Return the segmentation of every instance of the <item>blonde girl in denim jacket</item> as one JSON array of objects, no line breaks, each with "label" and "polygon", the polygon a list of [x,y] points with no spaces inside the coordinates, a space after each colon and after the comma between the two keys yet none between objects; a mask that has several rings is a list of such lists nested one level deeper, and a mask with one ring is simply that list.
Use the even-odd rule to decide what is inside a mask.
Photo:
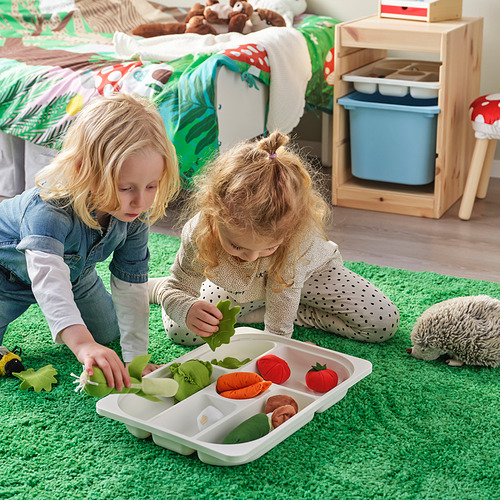
[{"label": "blonde girl in denim jacket", "polygon": [[[148,246],[149,225],[162,215],[179,188],[178,166],[174,148],[166,135],[164,123],[154,105],[140,98],[119,94],[108,98],[95,98],[82,108],[67,134],[61,151],[49,165],[40,171],[36,180],[38,186],[0,204],[0,345],[9,324],[18,317],[33,303],[37,302],[46,318],[55,342],[66,344],[91,375],[93,365],[102,368],[109,386],[120,390],[131,383],[128,372],[116,352],[104,345],[120,337],[123,361],[128,364],[135,356],[148,353],[149,311],[147,288],[149,251]],[[94,267],[111,256],[111,295],[107,292]],[[145,373],[154,370],[156,365],[147,365]]]}]

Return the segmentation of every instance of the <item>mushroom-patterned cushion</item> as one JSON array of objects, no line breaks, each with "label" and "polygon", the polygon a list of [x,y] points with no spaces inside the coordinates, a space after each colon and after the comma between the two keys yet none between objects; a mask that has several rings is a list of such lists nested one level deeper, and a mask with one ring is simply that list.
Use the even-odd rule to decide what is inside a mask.
[{"label": "mushroom-patterned cushion", "polygon": [[477,139],[500,139],[500,93],[485,95],[474,100],[469,109],[471,115],[472,125]]}]

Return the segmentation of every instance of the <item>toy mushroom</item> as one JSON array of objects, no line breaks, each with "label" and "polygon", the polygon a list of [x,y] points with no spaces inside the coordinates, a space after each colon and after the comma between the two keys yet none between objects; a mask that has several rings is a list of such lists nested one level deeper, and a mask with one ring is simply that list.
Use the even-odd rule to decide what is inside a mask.
[{"label": "toy mushroom", "polygon": [[500,120],[500,93],[496,93],[482,96],[478,98],[471,104],[470,109],[472,125],[475,132],[476,138],[492,139],[499,140]]}]

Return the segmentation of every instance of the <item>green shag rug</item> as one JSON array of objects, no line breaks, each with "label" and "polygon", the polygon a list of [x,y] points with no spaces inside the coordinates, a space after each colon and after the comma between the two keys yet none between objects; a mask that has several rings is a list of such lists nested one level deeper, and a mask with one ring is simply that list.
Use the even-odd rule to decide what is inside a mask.
[{"label": "green shag rug", "polygon": [[[96,399],[75,391],[71,372],[80,373],[82,368],[67,347],[53,344],[45,320],[36,305],[11,325],[3,341],[7,347],[21,346],[24,367],[38,369],[50,363],[58,370],[58,382],[50,392],[21,391],[19,379],[0,378],[0,422],[1,426],[0,499],[96,500],[103,499],[377,499],[500,499],[500,370],[474,367],[449,368],[443,361],[425,362],[412,359],[404,350],[410,346],[410,332],[418,316],[432,304],[457,296],[484,294],[500,299],[500,284],[445,276],[427,272],[414,272],[351,262],[346,265],[381,288],[400,307],[401,326],[393,339],[380,345],[361,344],[315,330],[296,328],[293,338],[369,360],[373,365],[373,373],[352,387],[344,398],[256,461],[236,467],[218,467],[201,463],[196,454],[183,456],[157,446],[151,439],[139,440],[130,434],[122,423],[97,415],[95,409]],[[168,363],[191,349],[173,344],[164,335],[159,306],[152,306],[150,325],[152,362]],[[151,234],[151,276],[160,276],[168,272],[179,245],[179,239],[157,234]],[[105,263],[99,269],[107,283],[108,268]]]}]

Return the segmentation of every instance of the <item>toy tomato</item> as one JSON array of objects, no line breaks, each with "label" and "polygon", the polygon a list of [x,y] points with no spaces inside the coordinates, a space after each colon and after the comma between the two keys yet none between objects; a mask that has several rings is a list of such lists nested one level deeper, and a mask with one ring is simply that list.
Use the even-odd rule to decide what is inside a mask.
[{"label": "toy tomato", "polygon": [[326,364],[322,365],[317,362],[307,373],[305,378],[306,384],[309,388],[315,391],[320,392],[326,392],[330,390],[335,387],[338,383],[338,376],[336,372],[326,367]]},{"label": "toy tomato", "polygon": [[290,377],[291,371],[289,365],[282,359],[272,354],[261,357],[257,362],[257,367],[263,378],[276,384],[282,384]]}]

